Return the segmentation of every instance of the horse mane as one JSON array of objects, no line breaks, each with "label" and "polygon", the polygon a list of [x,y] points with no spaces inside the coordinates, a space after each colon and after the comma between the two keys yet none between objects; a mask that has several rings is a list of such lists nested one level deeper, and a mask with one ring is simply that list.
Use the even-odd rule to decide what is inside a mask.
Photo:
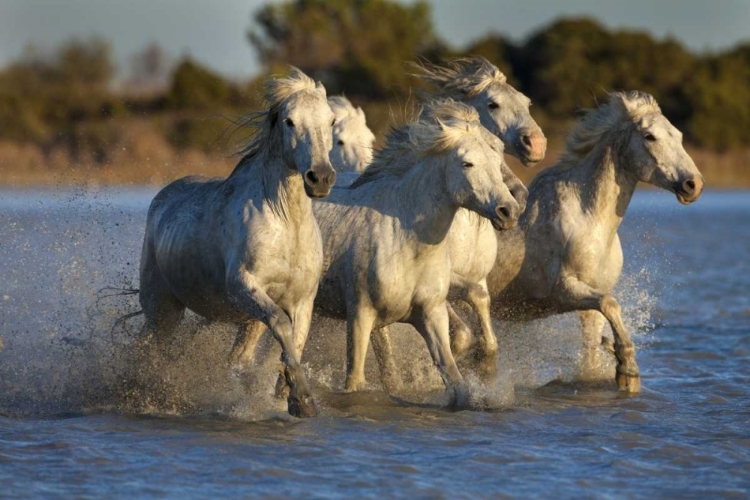
[{"label": "horse mane", "polygon": [[397,128],[392,128],[386,136],[386,144],[375,152],[373,161],[349,188],[354,189],[373,180],[391,176],[396,177],[402,176],[412,168],[421,157],[434,154],[439,154],[457,147],[462,138],[468,135],[481,137],[482,129],[477,111],[472,107],[450,99],[446,99],[425,104],[419,113],[417,119]]},{"label": "horse mane", "polygon": [[362,108],[358,107],[355,108],[351,102],[343,95],[333,96],[328,98],[328,103],[336,118],[336,124],[340,123],[350,119],[360,121],[364,124],[366,124],[366,119]]},{"label": "horse mane", "polygon": [[316,82],[297,68],[292,66],[289,76],[272,78],[266,81],[264,86],[265,90],[263,101],[266,106],[266,110],[253,112],[240,119],[238,126],[242,128],[250,128],[255,129],[248,144],[236,154],[242,157],[233,171],[230,177],[240,172],[249,162],[253,158],[273,144],[273,133],[281,106],[290,97],[301,92],[313,92],[318,88]]},{"label": "horse mane", "polygon": [[493,64],[481,56],[472,56],[449,60],[444,60],[441,65],[426,62],[420,63],[409,63],[414,71],[413,75],[430,83],[437,88],[439,95],[456,99],[475,96],[481,93],[494,84],[505,84],[507,80],[506,76]]},{"label": "horse mane", "polygon": [[[650,113],[661,113],[659,105],[651,95],[640,91],[631,91],[629,92],[613,92],[609,94],[607,103],[585,112],[584,116],[580,119],[566,141],[565,151],[561,156],[558,166],[562,168],[571,168],[592,151],[602,142],[603,138],[612,132],[626,131],[628,126],[643,116]],[[611,134],[610,141],[616,140],[615,134]]]}]

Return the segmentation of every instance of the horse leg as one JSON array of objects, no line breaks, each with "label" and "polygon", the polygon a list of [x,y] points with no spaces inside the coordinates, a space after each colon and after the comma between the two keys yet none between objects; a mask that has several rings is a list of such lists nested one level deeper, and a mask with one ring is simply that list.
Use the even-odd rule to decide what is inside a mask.
[{"label": "horse leg", "polygon": [[617,362],[616,373],[616,379],[619,389],[624,392],[635,393],[640,392],[640,376],[635,357],[635,347],[622,321],[620,305],[612,295],[601,292],[574,278],[568,278],[560,289],[562,306],[569,310],[595,310],[603,314],[611,326],[614,336],[614,349]]},{"label": "horse leg", "polygon": [[461,358],[468,350],[470,348],[473,341],[473,336],[470,328],[465,323],[461,317],[456,313],[450,302],[446,302],[447,310],[449,317],[449,333],[451,341],[451,349],[456,359]]},{"label": "horse leg", "polygon": [[606,318],[599,312],[595,310],[590,310],[586,311],[577,311],[581,322],[583,337],[583,349],[580,370],[580,375],[582,379],[594,378],[601,363],[600,354],[600,346],[606,345],[605,338],[601,335]]},{"label": "horse leg", "polygon": [[[294,341],[298,356],[301,361],[303,354],[311,323],[314,299],[314,295],[309,298],[298,305],[292,315]],[[280,375],[277,380],[275,391],[275,395],[279,398],[287,396],[290,389],[284,377]]]},{"label": "horse leg", "polygon": [[375,319],[375,312],[361,307],[357,307],[353,314],[348,314],[347,329],[347,373],[345,390],[349,392],[356,391],[364,389],[366,383],[365,374],[365,366],[366,356],[372,329]]},{"label": "horse leg", "polygon": [[142,269],[140,280],[139,300],[145,317],[145,322],[140,337],[143,342],[155,342],[161,349],[178,325],[184,313],[185,307],[169,289],[155,266],[147,264]]},{"label": "horse leg", "polygon": [[424,338],[433,361],[439,370],[447,389],[450,393],[450,406],[457,409],[466,407],[469,402],[469,393],[468,388],[459,371],[450,348],[449,321],[447,309],[444,303],[429,310],[424,310],[414,323],[415,327]]},{"label": "horse leg", "polygon": [[399,374],[395,365],[389,326],[385,326],[376,330],[371,338],[374,353],[380,370],[381,376],[385,390],[389,394],[400,391],[403,385]]},{"label": "horse leg", "polygon": [[230,275],[227,280],[227,287],[230,299],[235,306],[249,315],[260,320],[269,328],[282,349],[282,361],[284,365],[284,376],[291,390],[287,399],[289,414],[298,417],[309,417],[317,415],[317,411],[301,366],[299,356],[294,342],[293,323],[286,313],[265,293],[256,277],[245,271]]},{"label": "horse leg", "polygon": [[498,349],[497,340],[492,325],[490,313],[490,298],[485,279],[470,287],[468,291],[468,298],[476,313],[480,320],[482,332],[482,338],[480,341],[480,348],[481,350],[479,362],[480,373],[485,377],[490,377],[496,374],[497,368],[497,362],[496,357]]},{"label": "horse leg", "polygon": [[237,335],[229,357],[230,367],[236,371],[240,371],[244,369],[254,362],[256,349],[259,341],[263,333],[267,330],[266,326],[260,321],[256,320],[252,320],[239,326]]}]

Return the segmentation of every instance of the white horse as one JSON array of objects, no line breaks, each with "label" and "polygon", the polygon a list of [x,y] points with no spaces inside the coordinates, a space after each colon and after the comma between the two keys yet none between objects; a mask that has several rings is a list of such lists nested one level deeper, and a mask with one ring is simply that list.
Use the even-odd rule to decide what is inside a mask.
[{"label": "white horse", "polygon": [[355,108],[345,96],[333,96],[328,98],[329,104],[336,117],[336,122],[333,129],[333,145],[330,155],[331,163],[338,172],[361,172],[371,163],[372,159],[375,136],[367,126],[365,114],[361,107]]},{"label": "white horse", "polygon": [[[450,259],[446,237],[458,208],[463,207],[489,219],[498,230],[514,226],[519,213],[519,207],[503,182],[501,173],[502,155],[489,146],[475,110],[459,103],[447,101],[430,104],[419,120],[390,133],[385,148],[376,153],[375,160],[350,188],[335,188],[328,199],[314,204],[324,241],[325,268],[315,309],[332,317],[347,318],[348,346],[346,389],[353,392],[365,384],[364,364],[371,331],[397,322],[411,323],[423,337],[451,395],[451,404],[460,407],[468,403],[468,392],[450,351],[446,299],[450,282]],[[444,122],[434,117],[452,116]],[[452,109],[444,114],[437,108]]]},{"label": "white horse", "polygon": [[606,318],[614,333],[614,353],[617,359],[616,380],[620,391],[635,393],[640,391],[640,380],[634,346],[622,320],[620,306],[611,293],[622,271],[623,255],[617,232],[638,182],[645,182],[675,193],[680,203],[689,204],[698,199],[703,189],[703,178],[682,144],[682,134],[664,117],[652,96],[639,92],[611,93],[608,103],[588,113],[576,127],[567,141],[566,150],[557,165],[539,174],[531,183],[528,208],[515,229],[497,234],[498,246],[497,260],[488,278],[493,313],[504,319],[530,319],[574,311],[578,312],[582,321],[584,345],[583,369],[598,367],[601,332]]},{"label": "white horse", "polygon": [[[322,269],[322,245],[310,198],[327,196],[335,181],[335,173],[329,161],[334,116],[327,102],[325,89],[295,68],[288,77],[270,80],[266,84],[267,111],[256,113],[248,122],[258,127],[258,132],[232,174],[226,179],[187,177],[173,182],[158,193],[149,208],[140,269],[140,302],[146,317],[145,332],[159,342],[174,329],[187,308],[206,318],[241,323],[238,345],[247,337],[268,327],[281,345],[285,379],[291,390],[288,399],[288,413],[297,416],[314,416],[316,408],[300,364],[300,358],[310,325],[313,303]],[[233,359],[243,354],[234,348]]]},{"label": "white horse", "polygon": [[[440,65],[429,64],[415,65],[416,75],[434,86],[432,95],[454,98],[475,108],[484,127],[502,140],[502,144],[486,139],[501,151],[505,146],[505,151],[521,160],[527,166],[542,160],[546,152],[546,138],[529,113],[530,100],[507,83],[506,77],[498,68],[482,57],[472,57],[453,60]],[[467,210],[459,210],[448,235],[452,267],[450,300],[467,300],[479,318],[482,333],[476,355],[481,373],[488,374],[494,372],[497,343],[490,316],[490,298],[487,288],[486,278],[495,263],[497,252],[497,241],[494,230],[487,220],[473,216]],[[373,338],[373,347],[381,364],[381,372],[392,375],[385,381],[389,390],[398,390],[401,383],[393,368],[393,362],[387,353],[391,351],[389,332],[385,330]],[[452,351],[457,358],[465,354],[473,342],[471,330],[448,303],[451,329]],[[503,163],[503,179],[523,211],[526,205],[528,190],[507,166]]]}]

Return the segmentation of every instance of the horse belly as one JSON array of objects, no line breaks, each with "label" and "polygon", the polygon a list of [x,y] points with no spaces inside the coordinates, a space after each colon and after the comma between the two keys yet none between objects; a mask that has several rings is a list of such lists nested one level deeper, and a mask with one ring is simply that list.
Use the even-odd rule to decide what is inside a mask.
[{"label": "horse belly", "polygon": [[159,243],[156,255],[158,267],[164,280],[175,297],[193,312],[210,319],[236,320],[237,312],[228,301],[225,286],[226,273],[223,260],[218,257],[218,253],[199,244],[190,245],[184,238],[171,237],[167,234]]}]

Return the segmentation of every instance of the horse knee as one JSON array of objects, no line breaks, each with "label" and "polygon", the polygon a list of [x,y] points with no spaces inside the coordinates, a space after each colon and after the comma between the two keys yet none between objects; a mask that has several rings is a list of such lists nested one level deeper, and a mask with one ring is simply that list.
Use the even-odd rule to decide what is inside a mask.
[{"label": "horse knee", "polygon": [[602,297],[601,302],[601,308],[602,312],[607,318],[620,317],[621,315],[621,307],[615,298],[611,294],[607,294]]}]

